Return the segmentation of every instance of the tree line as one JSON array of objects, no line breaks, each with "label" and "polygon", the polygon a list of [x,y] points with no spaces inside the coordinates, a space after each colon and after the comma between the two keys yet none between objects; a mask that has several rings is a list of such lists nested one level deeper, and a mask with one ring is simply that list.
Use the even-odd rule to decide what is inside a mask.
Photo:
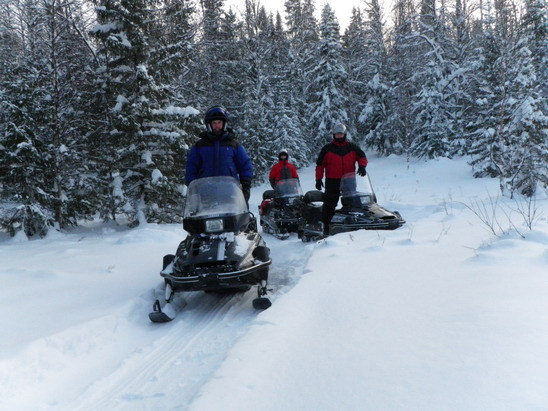
[{"label": "tree line", "polygon": [[287,149],[298,167],[313,161],[320,146],[329,141],[331,127],[339,121],[348,125],[350,137],[365,148],[381,155],[395,154],[421,158],[468,156],[476,177],[498,177],[503,193],[533,196],[537,188],[548,186],[548,162],[546,100],[547,90],[546,0],[480,0],[479,5],[468,0],[396,0],[389,16],[384,16],[378,0],[366,0],[353,10],[350,24],[342,33],[333,9],[325,3],[317,20],[315,0],[286,0],[283,15],[268,13],[258,0],[241,0],[245,8],[240,16],[219,0],[0,0],[0,227],[13,235],[22,230],[28,235],[45,235],[50,228],[65,228],[90,219],[125,220],[131,224],[180,221],[184,196],[184,170],[186,154],[202,127],[202,114],[209,105],[222,104],[231,114],[230,123],[253,160],[258,182],[274,162],[280,149]]}]

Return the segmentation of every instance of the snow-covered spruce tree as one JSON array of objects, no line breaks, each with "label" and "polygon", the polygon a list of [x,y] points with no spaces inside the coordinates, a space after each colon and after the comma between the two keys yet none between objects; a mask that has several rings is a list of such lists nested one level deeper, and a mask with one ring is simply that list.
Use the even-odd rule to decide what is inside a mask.
[{"label": "snow-covered spruce tree", "polygon": [[226,46],[223,42],[222,26],[224,17],[224,0],[200,0],[200,11],[201,15],[199,36],[197,38],[197,54],[192,69],[192,75],[196,78],[195,83],[198,89],[197,97],[200,98],[200,102],[204,109],[214,104],[226,105],[226,100],[218,100],[223,97],[224,92],[223,87],[225,82],[228,82],[227,75],[223,72],[220,61],[224,58],[224,53]]},{"label": "snow-covered spruce tree", "polygon": [[416,50],[420,61],[412,80],[416,86],[416,92],[413,97],[411,106],[414,117],[412,132],[413,139],[410,151],[414,156],[433,158],[441,156],[447,156],[450,149],[450,141],[454,132],[451,120],[451,110],[450,93],[447,89],[450,83],[450,74],[454,68],[447,55],[445,48],[443,23],[436,13],[434,0],[421,0],[421,13],[418,20],[419,30],[414,37]]},{"label": "snow-covered spruce tree", "polygon": [[339,122],[347,124],[349,117],[347,112],[346,85],[347,76],[342,57],[342,46],[340,42],[339,25],[333,11],[327,3],[323,8],[320,26],[320,39],[315,54],[319,57],[316,66],[310,73],[311,82],[309,84],[310,95],[309,106],[310,115],[308,119],[313,130],[316,131],[315,146],[321,146],[330,140],[331,132],[333,125]]},{"label": "snow-covered spruce tree", "polygon": [[218,104],[225,106],[232,114],[231,125],[235,125],[236,119],[233,115],[237,112],[238,102],[238,95],[242,87],[240,81],[243,55],[239,37],[241,23],[237,21],[235,13],[230,9],[227,13],[223,10],[224,0],[201,0],[201,28],[196,47],[197,54],[193,62],[191,76],[196,87],[195,97],[204,111],[210,106]]},{"label": "snow-covered spruce tree", "polygon": [[296,154],[295,158],[304,162],[308,158],[299,153],[306,150],[298,147],[305,146],[298,125],[297,115],[290,105],[294,100],[291,93],[290,58],[287,53],[289,44],[283,32],[280,15],[277,19],[277,23],[267,16],[264,7],[259,7],[257,2],[247,0],[244,21],[244,32],[242,36],[244,40],[245,68],[241,71],[244,84],[238,110],[238,133],[254,163],[256,178],[264,178],[277,158],[277,154],[282,147]]},{"label": "snow-covered spruce tree", "polygon": [[0,78],[6,79],[9,72],[17,63],[24,53],[24,44],[23,39],[20,34],[21,32],[20,10],[15,5],[10,2],[0,2]]},{"label": "snow-covered spruce tree", "polygon": [[545,98],[548,93],[546,89],[548,82],[548,8],[545,0],[525,0],[526,13],[523,17],[521,30],[522,36],[526,36],[527,40],[527,44],[530,51],[537,78],[537,85],[541,88],[539,91]]},{"label": "snow-covered spruce tree", "polygon": [[288,53],[290,46],[289,40],[283,31],[281,17],[277,13],[276,22],[272,24],[268,34],[269,52],[264,62],[269,69],[267,75],[269,92],[273,106],[267,112],[263,126],[268,129],[263,132],[268,133],[268,150],[265,157],[270,166],[278,161],[278,154],[281,149],[288,150],[292,162],[298,166],[307,165],[312,153],[306,142],[306,130],[303,130],[295,96],[292,89],[292,78],[291,71],[294,66],[294,53]]},{"label": "snow-covered spruce tree", "polygon": [[238,138],[245,148],[249,156],[253,160],[255,175],[260,178],[271,165],[268,159],[269,142],[272,131],[272,125],[267,117],[274,105],[270,87],[270,81],[268,75],[269,68],[267,62],[271,47],[269,36],[272,23],[268,18],[264,7],[260,7],[255,0],[246,0],[246,8],[244,16],[243,32],[241,36],[244,59],[241,63],[240,78],[241,86],[236,97],[238,105],[236,109],[238,117],[237,130]]},{"label": "snow-covered spruce tree", "polygon": [[315,9],[314,0],[286,0],[285,4],[286,10],[286,24],[288,31],[290,62],[289,60],[292,84],[291,88],[295,98],[290,104],[298,110],[297,115],[302,121],[302,134],[306,139],[308,146],[314,146],[319,132],[310,121],[311,111],[307,104],[313,97],[308,87],[313,80],[313,72],[318,62],[317,47],[319,38],[317,21],[315,17]]},{"label": "snow-covered spruce tree", "polygon": [[[92,53],[82,35],[84,30],[83,5],[78,2],[67,3],[59,0],[24,3],[19,12],[19,32],[26,34],[22,40],[25,47],[19,61],[11,67],[18,80],[8,86],[11,103],[6,111],[10,131],[7,135],[6,146],[13,153],[5,160],[11,163],[12,193],[16,201],[22,202],[26,211],[17,213],[18,219],[34,221],[23,226],[27,235],[39,234],[43,236],[54,222],[61,228],[76,224],[79,218],[88,218],[95,211],[89,199],[90,176],[86,170],[84,136],[88,127],[86,116],[82,116],[89,98],[90,83],[83,68],[89,65]],[[21,170],[19,161],[14,157],[24,145],[25,149],[20,158],[35,162],[23,164],[29,170]],[[32,216],[28,218],[23,214],[27,212]]]},{"label": "snow-covered spruce tree", "polygon": [[42,155],[47,151],[40,135],[36,133],[35,125],[40,123],[44,114],[39,103],[47,100],[34,67],[21,65],[10,70],[0,83],[0,120],[2,124],[2,134],[0,138],[0,180],[1,184],[0,201],[4,203],[0,210],[0,227],[13,235],[22,230],[27,236],[39,235],[43,237],[54,223],[54,216],[51,205],[53,201],[51,193],[44,190],[45,187],[50,187],[52,182],[48,163],[49,157]]},{"label": "snow-covered spruce tree", "polygon": [[285,8],[286,23],[288,36],[291,38],[297,37],[299,32],[300,26],[299,22],[301,21],[302,7],[301,0],[285,0],[284,4]]},{"label": "snow-covered spruce tree", "polygon": [[[8,13],[3,15],[3,27],[11,29],[3,34],[3,40],[15,40],[6,50],[2,50],[2,74],[0,80],[0,201],[5,204],[0,208],[0,226],[12,235],[22,230],[26,235],[45,235],[54,222],[51,193],[43,190],[52,185],[47,163],[47,159],[41,154],[46,151],[42,137],[37,130],[47,116],[41,103],[48,101],[38,63],[35,59],[45,54],[40,47],[40,29],[43,15],[38,5],[24,2],[18,4],[3,5],[3,11]],[[7,16],[14,18],[8,21]],[[13,60],[7,60],[11,56]]]},{"label": "snow-covered spruce tree", "polygon": [[494,159],[498,156],[499,147],[498,143],[500,130],[502,123],[499,117],[501,110],[501,104],[504,94],[503,84],[506,73],[504,53],[506,53],[505,42],[498,34],[490,20],[483,22],[483,30],[477,42],[478,46],[477,51],[480,57],[475,67],[478,74],[475,79],[476,87],[476,92],[474,96],[475,105],[474,109],[475,119],[472,120],[469,153],[472,157],[471,163],[476,177],[497,177],[500,173]]},{"label": "snow-covered spruce tree", "polygon": [[150,48],[149,65],[151,74],[159,84],[174,84],[185,83],[194,51],[194,42],[198,27],[196,21],[197,11],[196,0],[167,0],[161,3],[155,13],[149,37]]},{"label": "snow-covered spruce tree", "polygon": [[366,132],[358,121],[361,109],[359,108],[363,103],[364,98],[367,94],[367,83],[371,77],[368,72],[368,56],[366,52],[367,44],[366,23],[361,9],[357,8],[353,8],[349,24],[342,37],[342,54],[347,73],[347,101],[349,118],[348,127],[351,134],[362,140]]},{"label": "snow-covered spruce tree", "polygon": [[476,138],[471,150],[473,157],[472,164],[478,177],[485,176],[498,177],[500,181],[501,191],[512,195],[516,190],[526,195],[533,195],[538,182],[546,183],[546,138],[546,116],[543,112],[546,103],[541,97],[533,58],[528,46],[528,35],[524,32],[516,32],[514,24],[507,23],[514,21],[509,17],[508,5],[498,3],[495,9],[496,13],[485,25],[482,54],[483,58],[482,71],[485,75],[481,86],[482,98],[477,100],[483,109],[478,111]]},{"label": "snow-covered spruce tree", "polygon": [[416,28],[414,5],[411,0],[396,0],[393,10],[394,22],[389,42],[391,46],[389,50],[387,69],[390,85],[388,92],[389,107],[387,112],[388,118],[383,124],[382,140],[378,139],[376,146],[378,151],[387,155],[392,153],[401,154],[406,153],[411,143],[412,137],[411,133],[413,117],[411,113],[411,97],[416,92],[414,84],[411,80],[412,76],[418,65],[417,58],[414,52],[412,34]]},{"label": "snow-covered spruce tree", "polygon": [[508,58],[505,62],[506,76],[503,85],[503,93],[502,98],[497,105],[499,109],[498,118],[499,123],[494,133],[494,140],[490,151],[491,161],[500,180],[501,191],[512,195],[516,191],[524,195],[531,196],[535,193],[537,183],[541,182],[544,186],[548,186],[548,118],[542,111],[546,104],[537,91],[535,70],[531,53],[527,46],[527,36],[517,41],[509,52]]},{"label": "snow-covered spruce tree", "polygon": [[479,59],[474,50],[475,40],[472,35],[474,22],[471,18],[470,0],[455,0],[454,9],[449,12],[449,17],[446,29],[445,45],[449,57],[454,64],[454,69],[450,79],[453,83],[448,90],[453,94],[449,97],[453,103],[452,115],[453,133],[451,141],[449,155],[466,155],[470,147],[470,133],[474,131],[470,127],[475,117],[474,109],[475,103],[475,95],[477,91],[477,70]]},{"label": "snow-covered spruce tree", "polygon": [[360,106],[359,119],[360,140],[367,146],[374,148],[381,154],[387,154],[386,146],[387,124],[390,106],[390,99],[389,92],[391,87],[389,78],[390,74],[387,61],[387,51],[385,45],[385,31],[381,8],[378,0],[370,0],[365,3],[367,19],[365,23],[365,39],[366,43],[363,52],[366,59],[367,77],[367,82]]},{"label": "snow-covered spruce tree", "polygon": [[533,58],[528,46],[528,38],[524,35],[512,49],[509,71],[506,86],[507,98],[504,102],[504,109],[508,114],[508,121],[501,130],[501,135],[505,149],[500,152],[499,166],[504,172],[501,181],[501,188],[508,190],[512,194],[515,190],[526,196],[532,196],[535,192],[538,182],[548,187],[548,116],[542,111],[546,109],[546,100],[540,95]]},{"label": "snow-covered spruce tree", "polygon": [[[156,2],[151,0],[101,0],[97,12],[98,24],[92,32],[101,44],[99,52],[103,63],[99,71],[107,124],[104,134],[96,137],[101,139],[97,156],[102,159],[101,170],[103,177],[103,196],[107,200],[102,211],[103,218],[115,218],[119,214],[125,214],[132,224],[147,222],[171,222],[180,220],[182,196],[179,190],[183,172],[182,164],[174,159],[173,147],[181,136],[170,121],[166,121],[165,113],[171,107],[166,88],[159,85],[149,73],[150,44],[149,40],[155,9]],[[183,114],[194,114],[191,109]]]},{"label": "snow-covered spruce tree", "polygon": [[[155,110],[151,111],[163,130],[168,130],[165,141],[166,146],[163,154],[155,162],[163,164],[161,168],[163,175],[178,186],[184,179],[183,171],[187,152],[203,127],[201,114],[193,107],[193,103],[197,102],[195,79],[190,75],[196,52],[195,41],[199,28],[196,0],[169,0],[160,4],[158,9],[154,12],[154,16],[149,37],[150,53],[147,61],[150,73],[155,83],[170,104]],[[180,208],[180,204],[176,203],[163,205],[164,210],[159,211],[165,216],[157,219],[164,221],[169,221],[173,219],[169,214],[179,214],[180,211],[171,208]]]},{"label": "snow-covered spruce tree", "polygon": [[49,96],[47,108],[49,120],[42,132],[48,139],[48,147],[52,152],[50,165],[53,175],[53,194],[55,198],[54,209],[55,219],[61,228],[71,225],[77,225],[79,219],[91,218],[96,213],[96,204],[93,199],[95,177],[87,162],[86,136],[90,127],[86,113],[90,113],[90,103],[93,87],[92,79],[89,67],[93,62],[93,50],[91,50],[86,36],[85,5],[78,2],[67,2],[63,0],[42,0],[42,5],[45,15],[45,23],[47,70],[45,74]]}]

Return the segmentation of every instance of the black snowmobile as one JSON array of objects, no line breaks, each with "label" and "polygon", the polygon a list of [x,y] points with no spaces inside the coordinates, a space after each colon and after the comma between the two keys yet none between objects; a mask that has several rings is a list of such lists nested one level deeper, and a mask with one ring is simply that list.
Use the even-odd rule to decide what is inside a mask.
[{"label": "black snowmobile", "polygon": [[162,275],[165,282],[165,301],[156,300],[149,317],[152,322],[168,322],[176,316],[176,310],[172,303],[175,292],[190,291],[222,292],[231,291],[247,291],[254,285],[258,285],[258,297],[253,300],[253,306],[257,309],[266,309],[272,304],[266,296],[269,267],[271,261],[268,248],[258,232],[255,216],[249,211],[238,181],[231,177],[208,177],[192,181],[188,188],[183,218],[183,227],[189,234],[179,245],[175,255],[164,255]]},{"label": "black snowmobile", "polygon": [[[400,227],[406,222],[397,211],[388,211],[377,203],[377,199],[372,187],[368,174],[365,179],[365,191],[357,191],[356,178],[355,173],[350,173],[343,176],[341,180],[341,196],[340,200],[342,207],[337,209],[328,228],[329,235],[362,229],[369,230],[392,230]],[[303,207],[302,211],[303,223],[298,232],[299,237],[305,242],[318,240],[325,237],[321,215],[323,200],[323,193],[317,190],[313,190],[306,193],[303,199]]]},{"label": "black snowmobile", "polygon": [[268,190],[263,193],[263,201],[259,207],[260,223],[264,232],[271,234],[277,238],[284,240],[293,232],[297,233],[302,223],[302,217],[301,212],[303,204],[303,193],[300,184],[299,179],[293,178],[279,180],[274,190]]}]

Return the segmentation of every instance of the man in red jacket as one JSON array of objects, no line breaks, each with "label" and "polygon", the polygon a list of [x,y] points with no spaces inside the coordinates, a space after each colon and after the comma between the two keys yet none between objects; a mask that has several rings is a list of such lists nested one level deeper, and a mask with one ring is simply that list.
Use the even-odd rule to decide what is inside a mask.
[{"label": "man in red jacket", "polygon": [[329,234],[328,226],[334,214],[340,195],[340,187],[341,177],[345,174],[355,172],[355,163],[359,164],[357,173],[362,177],[366,175],[366,168],[368,161],[365,154],[356,143],[347,141],[346,136],[346,126],[340,123],[333,126],[333,141],[322,148],[317,160],[316,173],[316,189],[321,190],[324,185],[322,180],[325,172],[325,191],[322,212],[322,219],[325,235]]},{"label": "man in red jacket", "polygon": [[289,156],[287,150],[283,149],[279,153],[278,158],[279,162],[273,166],[270,172],[269,176],[269,180],[272,188],[275,188],[278,181],[284,179],[294,178],[298,178],[298,174],[296,169],[294,165],[289,162]]}]

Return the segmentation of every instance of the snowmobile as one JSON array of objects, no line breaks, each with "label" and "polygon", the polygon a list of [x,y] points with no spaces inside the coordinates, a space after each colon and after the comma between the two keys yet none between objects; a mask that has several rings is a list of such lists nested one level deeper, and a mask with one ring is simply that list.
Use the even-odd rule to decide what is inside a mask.
[{"label": "snowmobile", "polygon": [[294,232],[298,232],[299,227],[302,223],[302,217],[301,212],[302,208],[303,194],[300,184],[299,179],[294,178],[278,180],[274,190],[266,190],[263,194],[263,200],[259,208],[260,222],[263,232],[271,234],[277,238],[283,240],[289,237],[290,233]]},{"label": "snowmobile", "polygon": [[[327,229],[327,235],[332,235],[343,232],[353,231],[361,229],[370,230],[392,230],[401,227],[405,222],[398,211],[390,211],[377,204],[377,199],[372,187],[368,173],[365,179],[365,191],[357,191],[356,178],[355,173],[347,173],[341,179],[341,200],[342,207],[337,209]],[[323,193],[317,190],[313,190],[306,193],[303,198],[303,207],[302,211],[303,223],[299,228],[298,235],[303,242],[315,241],[326,237],[321,219],[323,200]]]},{"label": "snowmobile", "polygon": [[174,318],[177,310],[172,301],[176,292],[197,291],[213,292],[248,291],[253,285],[258,285],[258,296],[253,301],[253,306],[257,309],[266,309],[272,304],[266,296],[269,267],[271,263],[270,251],[257,231],[256,217],[249,211],[238,180],[232,177],[222,176],[196,179],[189,184],[183,218],[183,227],[189,234],[179,245],[175,253],[164,256],[162,270],[159,274],[164,278],[165,286],[164,301],[156,300],[149,317],[152,322],[167,322]]}]

